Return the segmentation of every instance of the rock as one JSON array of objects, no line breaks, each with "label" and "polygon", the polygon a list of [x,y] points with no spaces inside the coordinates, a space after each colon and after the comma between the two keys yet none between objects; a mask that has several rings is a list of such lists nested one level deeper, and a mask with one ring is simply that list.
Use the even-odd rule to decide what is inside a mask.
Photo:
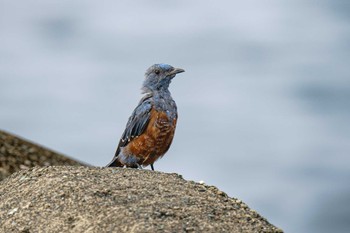
[{"label": "rock", "polygon": [[0,130],[0,180],[1,180],[13,173],[17,171],[27,169],[31,167],[38,166],[63,165],[84,165],[84,164],[40,146],[13,135]]},{"label": "rock", "polygon": [[209,186],[185,180],[176,174],[169,174],[147,170],[120,168],[97,168],[73,166],[49,166],[51,167],[33,168],[15,173],[0,183],[0,232],[245,232],[249,233],[264,232],[282,232],[246,205],[242,201],[229,197],[223,192],[213,186]]},{"label": "rock", "polygon": [[275,227],[240,200],[228,197],[226,193],[213,186],[205,185],[204,180],[199,183],[184,180],[181,175],[133,169],[119,168],[94,168],[65,156],[7,133],[0,130],[0,232],[117,232],[218,232],[275,233],[283,231]]}]

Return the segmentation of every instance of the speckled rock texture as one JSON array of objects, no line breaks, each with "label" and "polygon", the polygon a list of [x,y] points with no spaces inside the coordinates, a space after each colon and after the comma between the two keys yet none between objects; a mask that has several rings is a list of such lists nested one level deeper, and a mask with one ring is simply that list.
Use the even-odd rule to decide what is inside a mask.
[{"label": "speckled rock texture", "polygon": [[143,170],[120,168],[98,168],[70,166],[56,166],[52,167],[32,168],[18,172],[0,182],[0,232],[159,232],[247,232],[251,233],[264,232],[282,232],[241,201],[233,198],[229,198],[225,193],[214,187],[185,180],[176,174],[169,174],[147,170]]},{"label": "speckled rock texture", "polygon": [[223,192],[214,187],[185,180],[176,174],[169,174],[147,170],[143,170],[120,168],[94,168],[7,133],[0,130],[0,233],[17,232],[27,233],[48,232],[96,232],[100,233],[109,232],[252,232],[282,232],[238,199],[230,198]]},{"label": "speckled rock texture", "polygon": [[39,166],[62,165],[84,165],[84,164],[57,153],[15,136],[0,130],[0,180],[1,180],[13,173],[20,170],[27,169],[31,167]]}]

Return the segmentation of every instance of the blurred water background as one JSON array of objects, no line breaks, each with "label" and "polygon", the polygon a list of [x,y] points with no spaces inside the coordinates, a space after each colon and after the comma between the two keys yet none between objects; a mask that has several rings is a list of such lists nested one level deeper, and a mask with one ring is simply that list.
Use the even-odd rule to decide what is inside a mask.
[{"label": "blurred water background", "polygon": [[140,92],[144,71],[152,64],[162,62],[186,69],[186,73],[177,76],[170,88],[179,110],[178,127],[173,145],[165,157],[154,165],[157,171],[182,173],[185,178],[217,186],[231,196],[240,198],[274,224],[289,232],[350,232],[350,67],[350,2],[345,0],[281,1],[250,0],[246,1],[184,1],[90,1],[0,0],[0,128],[19,135],[85,162],[101,167],[110,161],[129,116],[141,97]]}]

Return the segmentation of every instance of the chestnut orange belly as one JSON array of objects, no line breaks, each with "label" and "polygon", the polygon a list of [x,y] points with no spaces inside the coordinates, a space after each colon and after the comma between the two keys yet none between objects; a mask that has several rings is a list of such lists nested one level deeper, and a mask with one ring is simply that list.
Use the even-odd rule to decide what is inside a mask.
[{"label": "chestnut orange belly", "polygon": [[150,120],[146,129],[145,129],[144,133],[132,139],[123,149],[123,154],[126,156],[133,156],[137,158],[139,166],[140,165],[146,166],[154,163],[157,159],[161,157],[166,153],[170,146],[172,142],[174,136],[176,125],[177,119],[170,119],[165,112],[152,109],[150,113]]}]

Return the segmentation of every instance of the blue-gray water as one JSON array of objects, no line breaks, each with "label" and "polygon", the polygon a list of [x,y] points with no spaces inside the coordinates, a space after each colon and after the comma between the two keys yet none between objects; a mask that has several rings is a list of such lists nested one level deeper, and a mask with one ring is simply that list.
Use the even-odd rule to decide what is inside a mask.
[{"label": "blue-gray water", "polygon": [[0,128],[22,136],[93,165],[102,166],[110,161],[128,118],[140,98],[140,88],[146,68],[155,63],[162,62],[186,69],[186,73],[179,75],[171,85],[171,92],[178,105],[180,117],[174,143],[164,158],[154,165],[158,171],[182,173],[185,178],[217,186],[232,196],[239,198],[287,232],[350,232],[350,67],[350,2],[345,0],[293,1],[263,1],[259,0],[237,1],[96,1],[54,1],[34,0],[20,1],[0,0]]}]

